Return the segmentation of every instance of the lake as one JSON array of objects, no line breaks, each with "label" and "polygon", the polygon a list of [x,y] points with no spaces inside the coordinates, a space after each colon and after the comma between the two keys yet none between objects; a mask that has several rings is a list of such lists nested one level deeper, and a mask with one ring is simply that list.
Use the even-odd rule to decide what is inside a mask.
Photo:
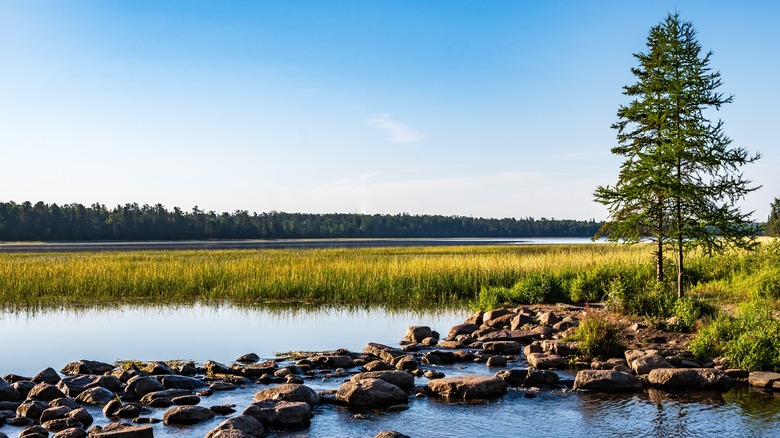
[{"label": "lake", "polygon": [[[68,362],[83,359],[112,362],[118,359],[160,360],[179,359],[230,361],[245,353],[254,352],[265,358],[273,357],[274,353],[295,350],[317,351],[344,348],[359,351],[370,341],[396,346],[408,325],[428,325],[442,333],[465,319],[469,311],[446,311],[434,313],[386,312],[380,309],[366,310],[301,308],[277,309],[195,305],[191,306],[132,307],[0,313],[0,374],[32,375],[49,366],[59,369]],[[654,390],[625,395],[583,394],[560,389],[534,392],[535,398],[527,398],[528,390],[511,389],[503,398],[484,403],[446,403],[435,399],[411,397],[409,410],[395,413],[369,413],[358,419],[347,409],[331,405],[316,407],[311,427],[305,431],[270,434],[279,437],[370,437],[384,429],[394,429],[415,437],[570,436],[655,436],[660,437],[715,436],[780,437],[780,396],[740,387],[729,392],[672,393]],[[255,392],[265,386],[253,385],[239,390],[218,393],[203,400],[205,406],[235,402],[240,413],[250,403]],[[218,418],[186,429],[155,425],[155,437],[202,436],[222,420]],[[477,363],[464,366],[442,366],[437,368],[449,376],[468,373],[493,374],[497,371]],[[317,390],[336,389],[342,381],[338,379],[310,380],[305,383]],[[100,424],[104,424],[99,408],[89,408]],[[19,429],[3,426],[0,430],[12,436]],[[571,371],[558,372],[565,378],[574,378]],[[164,410],[156,409],[152,416],[160,418]],[[417,384],[424,385],[427,379],[418,377]],[[511,366],[526,366],[522,361]]]}]

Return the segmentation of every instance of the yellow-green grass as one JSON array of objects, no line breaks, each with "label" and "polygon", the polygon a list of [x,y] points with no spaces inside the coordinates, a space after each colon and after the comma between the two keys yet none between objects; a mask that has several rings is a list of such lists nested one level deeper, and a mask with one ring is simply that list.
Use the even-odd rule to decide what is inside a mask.
[{"label": "yellow-green grass", "polygon": [[530,273],[547,272],[574,272],[600,265],[627,265],[648,263],[647,248],[602,244],[591,245],[495,246],[278,250],[225,250],[0,254],[0,305],[5,307],[123,303],[180,303],[229,301],[249,304],[282,302],[336,305],[439,308],[444,307],[464,307],[476,297],[482,287],[493,286],[510,287]]}]

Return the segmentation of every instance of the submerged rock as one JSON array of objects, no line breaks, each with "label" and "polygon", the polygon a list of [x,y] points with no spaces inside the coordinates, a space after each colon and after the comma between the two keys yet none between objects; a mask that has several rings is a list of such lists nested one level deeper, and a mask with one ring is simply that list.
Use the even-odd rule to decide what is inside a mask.
[{"label": "submerged rock", "polygon": [[176,424],[183,425],[196,424],[213,418],[217,415],[211,410],[201,406],[177,406],[170,409],[163,414],[163,420],[164,424],[169,425]]}]

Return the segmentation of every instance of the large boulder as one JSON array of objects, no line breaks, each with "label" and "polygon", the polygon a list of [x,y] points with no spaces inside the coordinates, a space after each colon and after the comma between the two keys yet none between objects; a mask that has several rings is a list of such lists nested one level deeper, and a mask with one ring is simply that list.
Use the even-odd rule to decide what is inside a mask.
[{"label": "large boulder", "polygon": [[415,380],[413,375],[404,371],[396,370],[389,371],[378,371],[358,373],[352,376],[350,380],[354,382],[355,381],[367,379],[380,379],[392,384],[404,390],[409,390],[413,388],[415,383]]},{"label": "large boulder", "polygon": [[271,427],[289,429],[297,429],[309,427],[312,416],[311,407],[308,403],[302,402],[294,402],[265,400],[250,404],[242,414],[256,418],[266,428]]},{"label": "large boulder", "polygon": [[498,330],[480,335],[477,339],[484,342],[497,341],[514,341],[525,344],[529,343],[539,338],[540,334],[534,331],[512,330]]},{"label": "large boulder", "polygon": [[27,417],[36,421],[39,421],[41,416],[44,411],[50,407],[48,403],[38,400],[28,399],[21,403],[16,410],[17,416]]},{"label": "large boulder", "polygon": [[69,363],[61,370],[62,373],[68,375],[94,375],[103,374],[112,371],[115,367],[114,365],[97,361],[85,360],[80,360],[80,361]]},{"label": "large boulder", "polygon": [[405,356],[405,352],[401,350],[381,344],[375,343],[369,343],[363,350],[363,354],[369,354],[377,357],[388,363],[392,363],[394,359],[400,356]]},{"label": "large boulder", "polygon": [[475,324],[462,324],[451,327],[448,333],[448,338],[453,338],[459,335],[469,335],[478,330],[479,330],[479,326]]},{"label": "large boulder", "polygon": [[581,370],[576,375],[573,389],[597,392],[630,392],[641,391],[643,388],[642,382],[633,375],[629,373],[613,370]]},{"label": "large boulder", "polygon": [[467,375],[455,377],[432,380],[428,382],[428,388],[434,393],[442,397],[452,399],[488,399],[498,397],[504,394],[507,389],[507,383],[503,380],[499,378],[490,376]]},{"label": "large boulder", "polygon": [[43,401],[51,401],[55,399],[65,397],[65,395],[60,389],[55,386],[45,382],[42,382],[37,384],[31,389],[27,395],[28,398],[32,398]]},{"label": "large boulder", "polygon": [[654,369],[672,368],[672,365],[662,356],[656,352],[653,352],[639,357],[630,362],[630,367],[636,375],[642,375],[650,373]]},{"label": "large boulder", "polygon": [[81,427],[71,427],[73,428],[68,428],[60,431],[54,434],[52,438],[88,438],[88,432]]},{"label": "large boulder", "polygon": [[214,438],[217,432],[231,430],[240,431],[245,434],[252,437],[262,437],[264,433],[264,428],[261,422],[254,417],[247,415],[240,415],[226,419],[215,428],[208,432],[205,438]]},{"label": "large boulder", "polygon": [[92,438],[154,438],[152,426],[134,426],[124,423],[111,423],[104,426],[96,426],[90,430],[89,437]]},{"label": "large boulder", "polygon": [[207,387],[208,385],[203,381],[194,377],[175,375],[166,375],[161,378],[162,385],[167,389],[172,389],[195,390]]},{"label": "large boulder", "polygon": [[353,358],[348,355],[321,355],[312,357],[311,361],[316,367],[330,369],[342,368],[346,369],[355,367],[356,365]]},{"label": "large boulder", "polygon": [[508,354],[513,355],[522,353],[523,345],[516,341],[493,341],[491,342],[484,342],[483,348],[486,352],[496,354]]},{"label": "large boulder", "polygon": [[17,390],[9,384],[4,379],[0,377],[0,402],[16,402],[20,400],[20,396]]},{"label": "large boulder", "polygon": [[418,343],[422,342],[424,339],[432,336],[433,332],[430,327],[426,326],[409,326],[405,334],[404,339],[409,342]]},{"label": "large boulder", "polygon": [[87,389],[95,387],[102,387],[114,392],[118,392],[121,388],[122,383],[119,378],[112,376],[79,375],[63,378],[57,383],[57,387],[68,397],[75,397]]},{"label": "large boulder", "polygon": [[447,365],[456,363],[457,359],[454,353],[450,351],[435,350],[424,354],[422,359],[423,363],[431,365]]},{"label": "large boulder", "polygon": [[137,401],[147,394],[158,391],[162,391],[166,389],[158,380],[152,377],[144,376],[135,376],[128,381],[124,391],[124,396],[127,401]]},{"label": "large boulder", "polygon": [[569,362],[568,360],[558,355],[539,353],[532,353],[526,356],[529,365],[535,368],[540,369],[563,368],[568,366]]},{"label": "large boulder", "polygon": [[374,438],[410,438],[409,436],[401,433],[394,430],[383,430],[374,436]]},{"label": "large boulder", "polygon": [[771,389],[778,382],[780,382],[780,373],[768,372],[760,372],[750,372],[748,378],[748,382],[750,386],[756,387],[764,389]]},{"label": "large boulder", "polygon": [[86,390],[81,393],[76,397],[76,401],[85,404],[103,406],[118,397],[114,392],[102,387],[94,387]]},{"label": "large boulder", "polygon": [[313,408],[319,404],[319,397],[315,391],[307,386],[300,384],[283,384],[273,387],[264,389],[256,393],[254,397],[254,402],[268,401],[266,400],[275,401],[302,402],[308,403]]},{"label": "large boulder", "polygon": [[336,394],[335,400],[356,409],[382,408],[402,404],[408,404],[408,398],[406,393],[402,389],[397,386],[377,378],[367,378],[359,380],[346,382],[341,385]]},{"label": "large boulder", "polygon": [[213,418],[217,415],[213,411],[205,407],[199,406],[176,406],[166,411],[163,415],[163,422],[167,425],[172,425],[176,424],[181,425],[186,425],[199,423]]},{"label": "large boulder", "polygon": [[[172,405],[174,398],[192,395],[192,391],[181,389],[168,389],[170,390],[155,391],[144,395],[140,400],[143,405],[152,406],[157,406],[166,407]],[[160,401],[164,401],[161,404]]]},{"label": "large boulder", "polygon": [[50,367],[43,370],[31,379],[35,383],[39,383],[43,382],[48,383],[52,385],[56,385],[61,379],[58,373],[52,368]]},{"label": "large boulder", "polygon": [[153,361],[148,364],[143,370],[150,375],[172,375],[176,372],[166,363],[162,361]]},{"label": "large boulder", "polygon": [[652,385],[664,389],[703,390],[726,390],[730,387],[732,380],[724,371],[711,368],[660,368],[650,371],[648,378],[648,382]]},{"label": "large boulder", "polygon": [[484,312],[482,316],[482,324],[488,324],[492,320],[506,315],[513,314],[513,312],[507,309],[503,308],[498,308],[500,309],[495,309]]}]

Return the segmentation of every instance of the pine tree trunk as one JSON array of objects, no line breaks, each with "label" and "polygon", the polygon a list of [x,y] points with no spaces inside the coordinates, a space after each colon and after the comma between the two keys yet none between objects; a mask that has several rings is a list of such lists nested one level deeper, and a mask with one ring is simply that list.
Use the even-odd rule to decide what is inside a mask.
[{"label": "pine tree trunk", "polygon": [[683,260],[682,237],[680,236],[678,243],[679,247],[678,251],[677,274],[677,292],[678,298],[683,298],[683,281],[684,273]]}]

